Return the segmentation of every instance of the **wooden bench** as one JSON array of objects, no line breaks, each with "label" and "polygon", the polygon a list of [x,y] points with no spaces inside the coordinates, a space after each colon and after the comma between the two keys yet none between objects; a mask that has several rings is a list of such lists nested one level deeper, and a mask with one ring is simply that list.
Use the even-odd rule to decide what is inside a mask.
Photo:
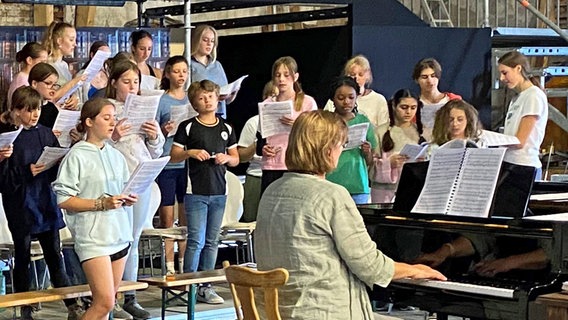
[{"label": "wooden bench", "polygon": [[[158,277],[142,278],[138,280],[147,283],[147,284],[159,287],[162,291],[161,319],[165,319],[165,314],[170,301],[180,300],[187,304],[187,320],[194,320],[196,297],[196,285],[201,283],[218,282],[226,282],[225,272],[224,269],[215,269],[217,270],[205,271],[201,271],[189,273],[177,274],[175,276],[169,277],[164,276]],[[181,290],[180,293],[174,292],[174,290]],[[169,293],[173,296],[171,298],[167,297]],[[186,294],[187,298],[183,298]]]},{"label": "wooden bench", "polygon": [[[14,307],[38,303],[49,302],[82,297],[92,295],[92,294],[88,285],[75,285],[77,286],[72,286],[33,291],[13,293],[4,295],[0,295],[0,308]],[[120,292],[136,290],[142,290],[148,288],[148,283],[129,281],[122,281],[118,290]]]}]

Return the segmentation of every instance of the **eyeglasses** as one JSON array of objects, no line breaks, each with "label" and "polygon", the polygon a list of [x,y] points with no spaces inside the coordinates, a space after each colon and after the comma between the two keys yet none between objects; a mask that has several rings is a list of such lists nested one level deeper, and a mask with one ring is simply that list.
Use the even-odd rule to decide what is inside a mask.
[{"label": "eyeglasses", "polygon": [[41,81],[48,87],[46,88],[54,90],[59,90],[61,87],[62,86],[56,83],[50,83],[45,81]]}]

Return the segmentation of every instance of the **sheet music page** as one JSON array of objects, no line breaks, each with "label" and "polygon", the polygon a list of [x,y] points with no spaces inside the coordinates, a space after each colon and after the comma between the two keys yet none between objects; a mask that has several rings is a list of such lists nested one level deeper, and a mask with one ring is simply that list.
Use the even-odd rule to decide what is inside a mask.
[{"label": "sheet music page", "polygon": [[344,149],[345,150],[356,148],[362,145],[362,143],[366,141],[367,133],[369,126],[369,122],[365,123],[361,123],[353,125],[348,127],[348,141]]},{"label": "sheet music page", "polygon": [[[91,82],[102,68],[105,62],[110,56],[112,52],[107,52],[98,50],[93,57],[85,70],[83,74],[86,75],[85,83],[91,83]],[[80,82],[74,86],[59,99],[56,104],[58,105],[64,103],[76,90],[84,84]]]},{"label": "sheet music page", "polygon": [[59,109],[59,112],[52,129],[62,132],[58,139],[59,142],[62,147],[70,147],[72,140],[70,136],[70,130],[76,127],[79,122],[81,111],[67,110],[63,109]]},{"label": "sheet music page", "polygon": [[455,185],[457,177],[464,155],[465,149],[453,148],[447,149],[438,149],[433,152],[429,165],[424,186],[416,203],[411,211],[418,213],[423,213],[442,214],[446,213],[451,192]]},{"label": "sheet music page", "polygon": [[264,102],[258,104],[259,109],[260,127],[260,131],[263,139],[264,138],[275,135],[281,133],[289,133],[292,127],[281,123],[280,120],[282,117],[286,116],[290,117],[292,115],[293,105],[293,101],[284,101],[282,102]]},{"label": "sheet music page", "polygon": [[20,126],[17,130],[3,133],[0,134],[0,148],[3,148],[8,146],[12,144],[20,133],[22,131],[23,127],[21,124]]},{"label": "sheet music page", "polygon": [[248,75],[244,75],[239,78],[231,83],[225,85],[220,88],[220,95],[228,95],[239,90],[241,86],[243,80],[248,77]]},{"label": "sheet music page", "polygon": [[156,117],[158,106],[161,96],[157,95],[149,96],[141,96],[132,94],[128,94],[125,103],[122,117],[127,118],[126,122],[132,126],[128,134],[146,134],[142,129],[142,125],[147,121],[153,121]]},{"label": "sheet music page", "polygon": [[177,105],[171,106],[170,116],[170,121],[174,121],[174,129],[168,133],[168,137],[174,136],[177,131],[179,124],[183,121],[194,117],[198,115],[197,111],[189,104],[184,105]]},{"label": "sheet music page", "polygon": [[568,213],[555,213],[557,214],[540,215],[523,217],[523,220],[527,220],[546,221],[560,221],[558,222],[568,221]]},{"label": "sheet music page", "polygon": [[134,194],[138,195],[146,191],[151,184],[169,161],[171,157],[168,156],[160,158],[142,161],[139,164],[130,177],[123,190],[121,194],[128,195]]},{"label": "sheet music page", "polygon": [[568,200],[568,193],[564,192],[560,193],[554,193],[538,194],[534,194],[530,196],[530,201],[557,201]]},{"label": "sheet music page", "polygon": [[504,146],[513,145],[517,145],[521,143],[516,136],[512,136],[486,130],[482,130],[482,132],[479,137],[480,141],[482,141],[485,146],[490,147]]},{"label": "sheet music page", "polygon": [[489,212],[495,191],[501,165],[506,149],[502,148],[479,149],[475,148],[467,148],[462,167],[453,199],[450,199],[449,215],[453,215],[488,218]]},{"label": "sheet music page", "polygon": [[414,161],[421,157],[425,157],[424,156],[428,148],[428,144],[405,144],[398,154],[403,155],[404,155],[408,157],[410,161]]},{"label": "sheet music page", "polygon": [[61,159],[65,156],[70,149],[69,148],[65,148],[51,147],[46,146],[43,151],[39,158],[36,162],[36,164],[45,164],[45,170],[46,170],[52,167]]}]

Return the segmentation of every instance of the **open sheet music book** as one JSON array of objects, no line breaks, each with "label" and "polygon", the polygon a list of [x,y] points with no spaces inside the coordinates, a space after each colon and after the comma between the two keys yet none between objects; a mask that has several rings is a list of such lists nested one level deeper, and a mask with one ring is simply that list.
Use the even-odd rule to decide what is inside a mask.
[{"label": "open sheet music book", "polygon": [[476,217],[488,217],[496,187],[503,158],[506,150],[499,148],[495,149],[477,148],[442,148],[434,151],[430,161],[424,186],[412,211],[417,213],[443,214]]},{"label": "open sheet music book", "polygon": [[155,159],[141,161],[131,175],[122,192],[122,194],[127,195],[135,194],[137,195],[142,193],[146,191],[150,186],[155,179],[169,161],[171,157],[168,156]]}]

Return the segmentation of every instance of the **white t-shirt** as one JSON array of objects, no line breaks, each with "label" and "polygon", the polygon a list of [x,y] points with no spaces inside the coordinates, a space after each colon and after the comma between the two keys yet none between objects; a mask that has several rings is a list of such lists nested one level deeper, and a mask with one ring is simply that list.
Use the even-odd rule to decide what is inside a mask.
[{"label": "white t-shirt", "polygon": [[541,89],[536,86],[532,86],[523,91],[516,97],[510,103],[505,121],[504,130],[504,134],[509,135],[516,136],[521,120],[524,116],[533,115],[539,116],[534,128],[528,137],[524,147],[519,149],[509,148],[505,155],[504,161],[515,164],[532,166],[538,168],[542,167],[539,157],[539,149],[544,137],[548,116],[548,102],[545,94]]},{"label": "white t-shirt", "polygon": [[[247,120],[241,132],[237,145],[239,147],[248,147],[257,141],[256,132],[257,134],[259,123],[259,116],[255,115]],[[257,174],[261,169],[261,163],[262,157],[255,154],[250,162],[247,172],[248,174],[253,173]]]},{"label": "white t-shirt", "polygon": [[436,112],[450,100],[449,96],[446,93],[445,97],[435,104],[427,104],[422,100],[423,104],[423,108],[421,110],[421,121],[423,125],[423,136],[427,141],[431,141],[432,137],[432,132],[435,120]]}]

